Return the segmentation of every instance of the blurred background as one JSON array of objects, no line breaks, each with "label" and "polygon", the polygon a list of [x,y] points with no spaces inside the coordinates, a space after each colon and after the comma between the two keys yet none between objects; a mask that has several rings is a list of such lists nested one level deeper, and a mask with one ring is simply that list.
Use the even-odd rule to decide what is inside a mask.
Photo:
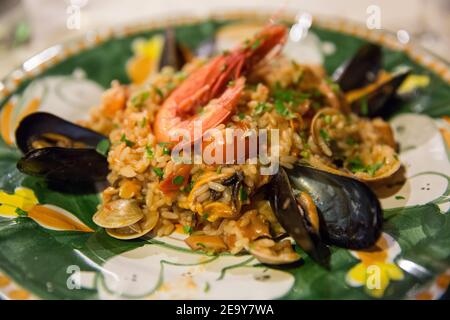
[{"label": "blurred background", "polygon": [[[282,9],[297,12],[303,12],[348,18],[365,24],[375,5],[379,10],[381,28],[393,31],[406,30],[411,41],[417,42],[449,61],[450,57],[450,0],[342,0],[338,1],[328,0],[201,0],[188,1],[184,0],[32,0],[0,0],[0,79],[27,58],[51,45],[73,38],[90,30],[94,29],[144,21],[153,17],[172,16],[183,13],[192,16],[204,16],[212,12],[235,9]],[[406,33],[402,33],[404,39]]]}]

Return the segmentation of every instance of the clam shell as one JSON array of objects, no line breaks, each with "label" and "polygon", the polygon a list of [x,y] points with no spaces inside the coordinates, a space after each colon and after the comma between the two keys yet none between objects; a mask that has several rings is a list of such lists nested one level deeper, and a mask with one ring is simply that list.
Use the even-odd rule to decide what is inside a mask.
[{"label": "clam shell", "polygon": [[131,200],[120,199],[111,202],[101,207],[93,217],[93,221],[98,225],[105,228],[121,228],[131,226],[139,221],[144,218],[144,214],[140,208],[135,200]]}]

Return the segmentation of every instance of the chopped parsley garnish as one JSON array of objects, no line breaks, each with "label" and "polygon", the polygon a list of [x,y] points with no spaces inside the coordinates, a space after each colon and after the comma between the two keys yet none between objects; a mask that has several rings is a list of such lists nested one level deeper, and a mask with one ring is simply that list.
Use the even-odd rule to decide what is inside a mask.
[{"label": "chopped parsley garnish", "polygon": [[239,197],[240,201],[246,201],[248,199],[248,195],[247,192],[243,186],[241,186],[239,190]]},{"label": "chopped parsley garnish", "polygon": [[330,135],[328,133],[325,129],[321,128],[319,132],[320,136],[327,142],[329,142],[331,139]]},{"label": "chopped parsley garnish", "polygon": [[163,177],[164,174],[162,169],[160,168],[154,167],[153,170],[156,175],[160,178],[164,178]]},{"label": "chopped parsley garnish", "polygon": [[370,176],[374,176],[377,170],[378,171],[383,165],[383,163],[382,162],[378,162],[372,165],[367,166],[366,171]]},{"label": "chopped parsley garnish", "polygon": [[254,111],[255,116],[256,115],[259,115],[265,112],[268,108],[267,103],[263,102],[259,102],[256,107]]},{"label": "chopped parsley garnish", "polygon": [[124,135],[126,134],[122,134],[120,141],[125,143],[127,145],[125,146],[132,147],[136,144],[135,143],[127,139],[128,138]]},{"label": "chopped parsley garnish", "polygon": [[172,183],[176,185],[180,185],[183,184],[184,180],[184,177],[182,176],[177,176],[172,179]]},{"label": "chopped parsley garnish", "polygon": [[210,288],[210,286],[209,282],[207,282],[206,281],[205,286],[203,291],[206,293],[209,292]]},{"label": "chopped parsley garnish", "polygon": [[291,119],[295,117],[295,116],[285,105],[282,101],[278,100],[279,101],[275,101],[275,109],[277,113],[284,117]]},{"label": "chopped parsley garnish", "polygon": [[194,183],[194,182],[192,179],[187,185],[183,187],[182,192],[188,193],[192,190]]},{"label": "chopped parsley garnish", "polygon": [[152,159],[154,158],[154,152],[152,147],[148,145],[146,147],[146,154],[147,158]]},{"label": "chopped parsley garnish", "polygon": [[346,140],[346,144],[347,144],[351,146],[355,144],[356,142],[352,137],[348,137]]},{"label": "chopped parsley garnish", "polygon": [[289,89],[282,89],[279,83],[277,83],[274,90],[273,95],[275,101],[281,101],[287,103],[294,104],[292,105],[297,105],[309,98],[311,96],[307,93],[303,93],[295,90]]},{"label": "chopped parsley garnish", "polygon": [[147,122],[147,118],[146,117],[142,117],[144,118],[142,119],[140,124],[141,128],[144,128],[146,126]]},{"label": "chopped parsley garnish", "polygon": [[396,198],[394,199],[399,200],[403,200],[406,198],[403,196],[398,195],[394,197]]},{"label": "chopped parsley garnish", "polygon": [[260,39],[256,39],[251,46],[251,49],[254,50],[258,48],[261,44],[261,40]]},{"label": "chopped parsley garnish", "polygon": [[163,147],[163,154],[166,155],[170,155],[170,149],[166,147]]},{"label": "chopped parsley garnish", "polygon": [[155,91],[160,97],[160,98],[164,98],[164,94],[161,89],[155,86],[153,87]]},{"label": "chopped parsley garnish", "polygon": [[331,115],[325,115],[324,118],[324,122],[327,124],[331,124],[332,120],[332,119]]},{"label": "chopped parsley garnish", "polygon": [[245,119],[245,114],[241,112],[238,114],[239,119],[241,120]]},{"label": "chopped parsley garnish", "polygon": [[131,98],[131,104],[135,107],[140,109],[149,97],[149,95],[150,95],[148,91],[143,91],[133,96],[132,100]]},{"label": "chopped parsley garnish", "polygon": [[359,157],[351,159],[348,162],[350,170],[355,173],[358,172],[364,172],[370,175],[370,176],[374,176],[376,172],[377,171],[383,166],[383,162],[378,162],[374,164],[365,166],[362,161]]},{"label": "chopped parsley garnish", "polygon": [[367,116],[369,111],[368,106],[368,104],[367,97],[363,97],[361,100],[360,105],[360,111],[361,115],[366,116]]},{"label": "chopped parsley garnish", "polygon": [[308,159],[310,156],[310,152],[305,150],[300,153],[300,154],[303,158]]},{"label": "chopped parsley garnish", "polygon": [[207,248],[205,244],[201,242],[197,242],[196,245],[205,249],[206,248]]},{"label": "chopped parsley garnish", "polygon": [[209,214],[207,213],[205,213],[201,216],[204,221],[207,221],[209,216]]},{"label": "chopped parsley garnish", "polygon": [[191,226],[189,226],[185,225],[184,227],[183,225],[183,232],[187,234],[191,234],[193,230]]},{"label": "chopped parsley garnish", "polygon": [[21,217],[24,217],[28,216],[28,213],[20,208],[16,208],[15,211],[16,214]]},{"label": "chopped parsley garnish", "polygon": [[110,145],[111,145],[109,140],[107,139],[103,139],[98,143],[96,147],[96,151],[104,156],[108,156],[107,155],[109,151]]}]

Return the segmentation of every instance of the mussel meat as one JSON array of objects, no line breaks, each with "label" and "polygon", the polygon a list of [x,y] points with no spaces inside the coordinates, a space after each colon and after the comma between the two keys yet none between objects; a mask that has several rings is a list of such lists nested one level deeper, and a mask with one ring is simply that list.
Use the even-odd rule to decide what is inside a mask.
[{"label": "mussel meat", "polygon": [[17,146],[25,154],[17,163],[18,170],[26,174],[45,178],[54,181],[70,181],[75,183],[104,181],[108,173],[108,163],[105,155],[95,151],[101,141],[107,141],[107,137],[86,128],[74,124],[49,113],[37,112],[25,117],[20,123],[15,133]]},{"label": "mussel meat", "polygon": [[[311,239],[317,249],[317,241],[320,240],[327,244],[355,250],[367,248],[373,245],[380,236],[383,220],[381,205],[376,196],[367,185],[362,182],[352,178],[323,171],[307,166],[297,164],[291,169],[281,169],[272,182],[274,193],[272,201],[275,213],[281,224],[303,249],[305,245],[305,239]],[[301,214],[299,196],[304,192],[311,197],[317,209],[319,224],[319,234],[313,228],[307,227],[311,220],[307,215]],[[311,248],[311,240],[307,240],[306,244],[307,248]]]},{"label": "mussel meat", "polygon": [[309,214],[313,215],[313,212],[309,212],[298,202],[294,193],[294,189],[291,187],[291,183],[284,169],[280,168],[277,174],[274,175],[270,183],[269,192],[270,201],[275,215],[281,225],[303,250],[322,265],[328,266],[330,253],[329,250],[322,240],[319,230],[315,229],[312,222],[317,217],[310,217]]},{"label": "mussel meat", "polygon": [[391,73],[382,70],[382,50],[380,46],[370,43],[361,47],[352,58],[345,62],[337,68],[332,77],[346,96],[346,98],[353,112],[362,116],[366,116],[371,118],[384,115],[389,100],[394,97],[400,86],[409,74],[409,70],[402,70],[397,72]]}]

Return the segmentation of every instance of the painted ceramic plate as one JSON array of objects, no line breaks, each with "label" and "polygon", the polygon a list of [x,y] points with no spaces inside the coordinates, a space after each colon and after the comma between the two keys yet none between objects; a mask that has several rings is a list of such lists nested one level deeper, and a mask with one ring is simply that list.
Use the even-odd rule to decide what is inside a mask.
[{"label": "painted ceramic plate", "polygon": [[[101,94],[114,78],[124,83],[129,82],[125,67],[135,49],[136,38],[145,42],[169,24],[176,26],[178,39],[187,47],[194,48],[231,23],[268,20],[265,15],[245,14],[223,14],[202,20],[183,18],[89,34],[86,38],[50,48],[30,59],[0,83],[1,129],[0,154],[0,293],[7,299],[60,299],[161,298],[230,299],[435,299],[440,297],[448,286],[450,279],[449,150],[450,142],[450,73],[448,64],[425,51],[410,45],[402,45],[389,33],[369,30],[345,21],[316,19],[307,36],[293,54],[302,62],[323,64],[329,74],[367,40],[383,45],[385,69],[390,70],[399,66],[410,66],[414,72],[413,85],[420,87],[414,96],[398,105],[390,119],[400,146],[400,156],[406,171],[407,181],[404,185],[384,184],[378,190],[385,214],[385,221],[382,237],[370,251],[358,252],[332,247],[331,270],[323,269],[304,254],[301,265],[296,267],[270,268],[260,264],[249,255],[237,256],[226,255],[210,256],[191,251],[183,243],[185,235],[175,233],[170,237],[147,240],[121,241],[110,237],[93,223],[91,218],[99,202],[98,194],[60,193],[51,189],[43,180],[22,175],[15,167],[20,156],[13,139],[15,127],[24,115],[37,110],[45,110],[72,121],[86,117],[88,109],[98,103]],[[221,45],[226,46],[229,38],[220,36]],[[376,270],[378,276],[374,281],[371,277]]]}]

